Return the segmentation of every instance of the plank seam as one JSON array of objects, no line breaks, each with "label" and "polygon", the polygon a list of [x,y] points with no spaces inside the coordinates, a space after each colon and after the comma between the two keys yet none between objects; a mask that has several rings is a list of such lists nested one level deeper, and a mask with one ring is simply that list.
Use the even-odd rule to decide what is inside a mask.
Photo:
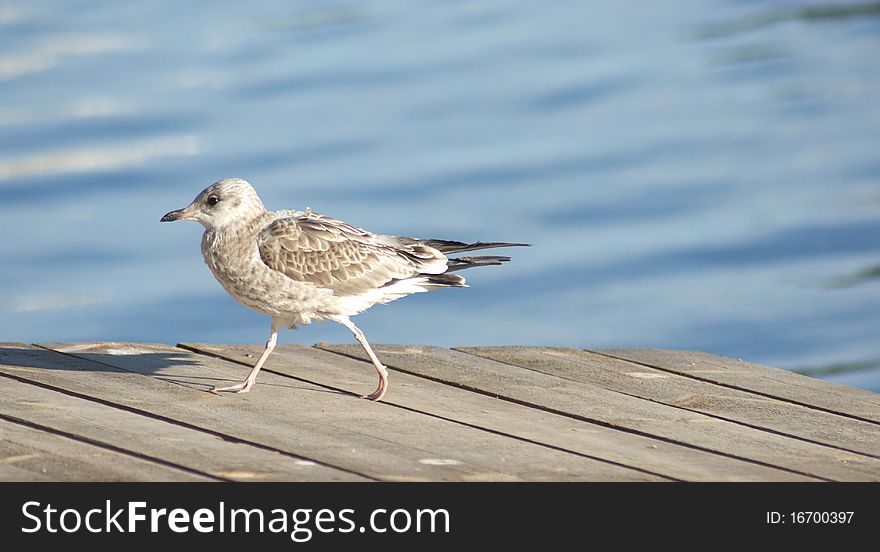
[{"label": "plank seam", "polygon": [[[400,372],[455,387],[487,396],[574,419],[588,423],[612,429],[690,448],[734,459],[813,478],[824,481],[834,481],[833,479],[781,466],[704,447],[690,443],[629,428],[575,414],[500,394],[487,391],[481,389],[420,374],[387,364],[387,368],[392,368]],[[352,354],[324,349],[319,349],[328,352],[367,363],[366,361]],[[495,361],[517,367],[521,367],[500,361]]]},{"label": "plank seam", "polygon": [[422,411],[406,406],[393,403],[386,403],[402,409],[422,414],[428,415],[432,417],[502,436],[559,451],[628,469],[652,475],[676,482],[684,482],[685,480],[661,473],[615,461],[572,450],[556,445],[545,443],[528,438],[519,436],[470,423]]},{"label": "plank seam", "polygon": [[654,369],[664,372],[692,379],[717,386],[749,393],[756,395],[781,401],[839,416],[869,423],[880,426],[880,422],[852,414],[841,412],[828,408],[810,404],[787,398],[767,393],[717,381],[690,374],[686,374],[670,369],[643,362],[620,357],[594,350],[585,349],[586,352]]},{"label": "plank seam", "polygon": [[136,452],[94,439],[47,426],[6,414],[0,413],[0,419],[12,423],[86,444],[117,453],[150,463],[205,477],[217,481],[231,481],[231,480],[179,464],[141,453]]},{"label": "plank seam", "polygon": [[701,411],[674,404],[670,404],[662,401],[621,392],[621,393],[635,398],[639,398],[651,402],[714,418],[723,421],[728,422],[773,434],[817,445],[847,452],[861,456],[872,458],[880,458],[880,455],[876,455],[869,453],[858,451],[827,443],[783,432],[782,431],[755,425],[748,423]]}]

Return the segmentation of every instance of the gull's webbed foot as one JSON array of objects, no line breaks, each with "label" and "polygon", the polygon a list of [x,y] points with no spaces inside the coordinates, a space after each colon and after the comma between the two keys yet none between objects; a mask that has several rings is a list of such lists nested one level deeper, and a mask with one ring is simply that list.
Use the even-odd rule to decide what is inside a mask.
[{"label": "gull's webbed foot", "polygon": [[253,385],[253,381],[247,380],[243,382],[235,385],[224,387],[216,387],[212,388],[212,392],[217,393],[244,393],[249,392]]}]

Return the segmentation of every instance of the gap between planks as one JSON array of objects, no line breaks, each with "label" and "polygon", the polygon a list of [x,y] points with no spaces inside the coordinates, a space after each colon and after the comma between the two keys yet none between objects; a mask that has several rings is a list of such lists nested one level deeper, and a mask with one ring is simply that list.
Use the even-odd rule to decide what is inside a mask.
[{"label": "gap between planks", "polygon": [[0,413],[0,420],[38,431],[74,441],[100,449],[123,455],[134,459],[176,470],[215,481],[232,481],[231,479],[225,478],[156,457],[136,452],[93,439],[64,431],[59,430],[13,416]]},{"label": "gap between planks", "polygon": [[[880,420],[843,411],[838,408],[826,407],[818,404],[792,398],[779,393],[771,393],[702,376],[680,370],[671,369],[656,361],[652,362],[645,360],[640,360],[613,350],[603,350],[585,349],[586,352],[612,359],[623,361],[675,375],[734,390],[750,393],[759,396],[777,400],[812,409],[880,426]],[[809,377],[791,372],[783,371],[788,376],[796,376],[801,379]],[[761,367],[768,370],[779,370],[771,367]],[[822,381],[826,385],[833,385],[828,382]],[[454,349],[459,350],[468,351],[461,349]]]}]

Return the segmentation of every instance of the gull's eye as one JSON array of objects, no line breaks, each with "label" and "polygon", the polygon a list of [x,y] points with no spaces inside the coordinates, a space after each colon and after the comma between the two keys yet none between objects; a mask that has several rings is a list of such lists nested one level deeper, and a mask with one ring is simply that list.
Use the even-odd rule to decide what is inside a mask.
[{"label": "gull's eye", "polygon": [[214,206],[220,201],[218,197],[214,195],[212,195],[207,198],[207,204],[210,206]]}]

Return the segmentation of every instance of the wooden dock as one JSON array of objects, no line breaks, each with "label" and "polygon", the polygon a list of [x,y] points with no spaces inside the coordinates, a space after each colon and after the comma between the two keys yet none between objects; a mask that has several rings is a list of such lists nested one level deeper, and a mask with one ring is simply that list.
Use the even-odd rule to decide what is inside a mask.
[{"label": "wooden dock", "polygon": [[880,395],[783,371],[702,353],[661,350],[581,350],[516,347],[447,349],[423,346],[378,346],[375,350],[390,370],[390,391],[380,404],[356,398],[375,387],[375,372],[356,345],[278,346],[249,394],[220,396],[209,391],[213,385],[241,381],[262,348],[258,346],[183,344],[172,346],[132,343],[26,344],[0,343],[0,480],[157,481],[774,481],[880,481]]}]

